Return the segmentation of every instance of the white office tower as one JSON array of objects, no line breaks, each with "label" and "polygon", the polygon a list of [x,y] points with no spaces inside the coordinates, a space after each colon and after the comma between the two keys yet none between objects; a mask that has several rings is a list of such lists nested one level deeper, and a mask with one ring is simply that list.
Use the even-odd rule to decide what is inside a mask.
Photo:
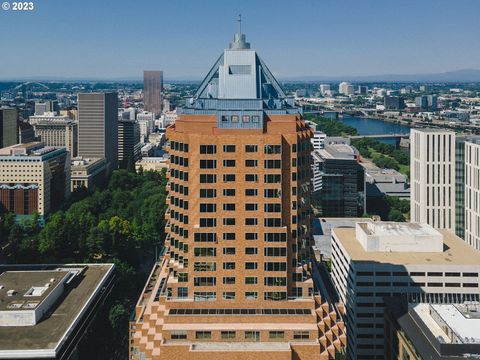
[{"label": "white office tower", "polygon": [[354,86],[347,82],[343,82],[339,84],[339,93],[340,93],[344,95],[353,95],[354,93]]},{"label": "white office tower", "polygon": [[331,89],[330,84],[321,84],[320,87],[320,92],[322,96],[325,96],[331,93]]},{"label": "white office tower", "polygon": [[326,134],[320,131],[314,131],[314,136],[311,138],[311,142],[314,150],[319,150],[324,148],[325,138],[326,140]]},{"label": "white office tower", "polygon": [[441,229],[446,228],[455,231],[455,132],[439,129],[412,129],[410,135],[411,149],[411,221],[419,223],[426,223]]},{"label": "white office tower", "polygon": [[465,233],[464,238],[466,242],[476,250],[480,250],[480,140],[475,140],[471,141],[465,141],[465,147],[464,160],[465,162],[464,175],[465,196],[464,200],[465,214],[464,225]]},{"label": "white office tower", "polygon": [[427,224],[366,221],[356,223],[356,228],[336,228],[332,230],[332,280],[346,311],[347,356],[348,360],[379,359],[390,359],[385,356],[384,321],[385,299],[402,297],[410,303],[453,304],[480,301],[479,287],[480,283],[480,252],[472,249],[461,239],[448,229],[437,230]]}]

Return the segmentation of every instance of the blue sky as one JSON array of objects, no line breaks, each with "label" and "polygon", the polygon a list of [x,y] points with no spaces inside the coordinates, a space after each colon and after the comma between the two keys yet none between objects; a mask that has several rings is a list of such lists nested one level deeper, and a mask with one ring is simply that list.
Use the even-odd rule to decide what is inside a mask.
[{"label": "blue sky", "polygon": [[0,79],[38,77],[101,78],[141,78],[143,69],[162,69],[167,79],[197,79],[203,77],[223,49],[232,38],[237,26],[236,19],[240,12],[243,16],[243,27],[248,39],[278,78],[313,75],[355,75],[428,73],[480,67],[480,0],[245,0],[34,0],[35,10],[28,12],[0,11]]}]

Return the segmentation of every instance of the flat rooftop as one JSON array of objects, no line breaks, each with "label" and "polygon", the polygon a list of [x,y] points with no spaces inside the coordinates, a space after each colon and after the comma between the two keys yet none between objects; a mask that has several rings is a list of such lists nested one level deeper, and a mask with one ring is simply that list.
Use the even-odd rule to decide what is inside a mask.
[{"label": "flat rooftop", "polygon": [[[86,313],[84,313],[104,287],[108,285],[114,266],[113,264],[75,264],[71,265],[13,266],[0,265],[0,273],[7,273],[8,285],[16,285],[18,289],[30,287],[32,283],[44,283],[46,278],[52,278],[51,272],[58,271],[58,278],[68,272],[76,269],[79,271],[75,278],[71,280],[71,284],[66,287],[63,294],[40,322],[33,326],[6,326],[0,327],[0,359],[17,357],[26,358],[52,357],[60,351],[62,347],[75,333]],[[20,273],[12,276],[12,271],[17,271]],[[23,296],[23,292],[18,294]]]},{"label": "flat rooftop", "polygon": [[[60,284],[64,278],[70,274],[70,271],[54,270],[48,271],[7,271],[0,274],[0,311],[19,311],[23,309],[33,309],[27,305],[35,303],[39,304]],[[26,296],[27,292],[32,289],[36,289],[34,296]]]},{"label": "flat rooftop", "polygon": [[468,306],[464,305],[446,304],[430,304],[431,308],[436,312],[445,323],[455,334],[464,343],[480,344],[480,317],[476,308],[471,308],[477,311],[471,311]]},{"label": "flat rooftop", "polygon": [[366,251],[359,242],[356,237],[356,230],[349,228],[335,228],[332,231],[339,240],[352,260],[363,261],[369,261],[381,263],[386,263],[402,265],[420,264],[451,265],[469,265],[480,266],[480,252],[473,249],[464,241],[448,230],[438,230],[443,236],[444,252],[397,252],[375,251]]}]

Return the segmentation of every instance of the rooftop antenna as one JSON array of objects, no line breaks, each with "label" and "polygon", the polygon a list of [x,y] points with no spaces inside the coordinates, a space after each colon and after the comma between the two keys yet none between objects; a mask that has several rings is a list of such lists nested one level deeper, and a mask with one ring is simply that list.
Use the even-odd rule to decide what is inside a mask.
[{"label": "rooftop antenna", "polygon": [[241,25],[242,21],[242,16],[240,13],[238,16],[238,20],[237,20],[239,24],[239,32],[241,35],[242,31]]}]

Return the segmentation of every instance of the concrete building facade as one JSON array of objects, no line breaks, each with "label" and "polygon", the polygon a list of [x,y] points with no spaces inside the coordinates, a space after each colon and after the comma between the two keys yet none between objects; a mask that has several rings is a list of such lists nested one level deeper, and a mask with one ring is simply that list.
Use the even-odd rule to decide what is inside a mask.
[{"label": "concrete building facade", "polygon": [[160,116],[162,111],[162,106],[163,98],[162,94],[163,88],[163,71],[144,71],[144,107],[145,111],[151,112],[155,114],[155,116]]},{"label": "concrete building facade", "polygon": [[394,297],[404,297],[411,303],[460,303],[480,300],[480,252],[473,250],[461,239],[448,229],[436,230],[426,224],[364,221],[357,223],[356,229],[339,228],[332,230],[332,276],[334,284],[346,309],[346,328],[349,359],[384,359],[384,322],[385,298]]},{"label": "concrete building facade", "polygon": [[78,150],[78,125],[76,122],[65,117],[58,116],[55,120],[39,121],[37,120],[33,126],[35,134],[35,136],[47,146],[64,147],[70,152],[71,157],[77,156]]},{"label": "concrete building facade", "polygon": [[43,218],[47,217],[51,211],[57,209],[70,194],[70,158],[66,149],[62,148],[45,147],[43,143],[35,142],[31,143],[14,145],[0,150],[0,205],[6,210],[14,212],[18,217],[30,216],[37,212]]},{"label": "concrete building facade", "polygon": [[18,129],[17,125],[18,119],[18,113],[17,109],[11,108],[0,108],[0,148],[7,147],[18,143]]},{"label": "concrete building facade", "polygon": [[465,231],[464,238],[466,242],[476,250],[480,250],[480,140],[465,141],[465,158],[464,181],[464,227]]},{"label": "concrete building facade", "polygon": [[118,168],[118,95],[115,91],[110,93],[78,93],[78,155],[87,158],[106,158],[108,165],[108,172]]}]

